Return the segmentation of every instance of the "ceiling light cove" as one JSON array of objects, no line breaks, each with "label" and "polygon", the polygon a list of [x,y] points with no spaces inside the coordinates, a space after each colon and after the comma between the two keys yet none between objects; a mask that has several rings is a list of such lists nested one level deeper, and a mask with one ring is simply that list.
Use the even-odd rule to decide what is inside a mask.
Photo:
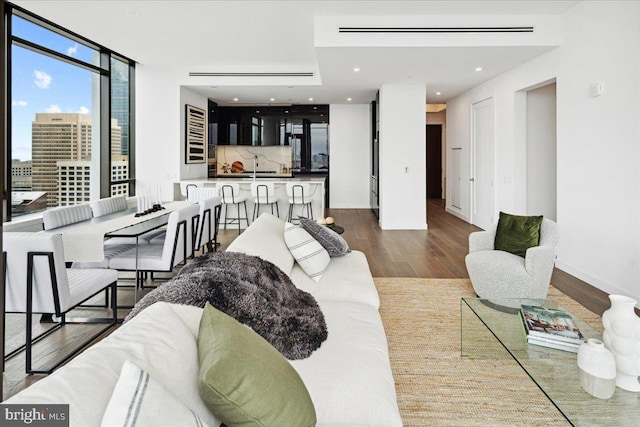
[{"label": "ceiling light cove", "polygon": [[311,72],[189,72],[189,76],[194,77],[313,77],[315,73]]},{"label": "ceiling light cove", "polygon": [[338,27],[338,33],[524,33],[530,33],[534,32],[534,26],[528,26],[506,27],[496,26],[494,27]]}]

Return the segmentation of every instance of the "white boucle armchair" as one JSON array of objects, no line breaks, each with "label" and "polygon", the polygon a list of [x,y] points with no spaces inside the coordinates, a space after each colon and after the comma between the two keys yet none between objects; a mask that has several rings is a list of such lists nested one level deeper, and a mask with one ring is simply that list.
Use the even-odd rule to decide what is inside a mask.
[{"label": "white boucle armchair", "polygon": [[494,242],[497,227],[496,223],[487,231],[474,232],[469,235],[469,253],[464,260],[475,292],[481,298],[487,299],[524,298],[546,298],[555,261],[555,250],[558,240],[557,223],[544,218],[541,225],[539,246],[527,249],[525,258],[504,251],[494,250]]}]

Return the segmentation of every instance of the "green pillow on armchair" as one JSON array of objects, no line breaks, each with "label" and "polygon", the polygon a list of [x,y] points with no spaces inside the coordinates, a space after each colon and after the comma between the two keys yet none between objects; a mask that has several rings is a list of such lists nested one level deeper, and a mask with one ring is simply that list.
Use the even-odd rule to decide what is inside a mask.
[{"label": "green pillow on armchair", "polygon": [[540,238],[540,230],[543,219],[543,216],[525,216],[511,215],[500,211],[494,244],[494,249],[509,252],[519,256],[524,257],[528,248],[538,246]]}]

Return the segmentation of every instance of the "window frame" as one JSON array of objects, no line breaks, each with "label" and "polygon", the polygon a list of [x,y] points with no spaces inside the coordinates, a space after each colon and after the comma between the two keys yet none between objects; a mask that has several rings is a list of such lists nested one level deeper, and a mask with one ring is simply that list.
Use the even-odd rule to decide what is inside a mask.
[{"label": "window frame", "polygon": [[[100,164],[99,169],[100,181],[99,185],[101,198],[110,196],[112,185],[128,184],[128,194],[135,195],[135,61],[50,21],[4,0],[0,0],[2,4],[2,30],[0,50],[5,79],[1,82],[3,95],[0,133],[3,143],[3,169],[0,173],[0,181],[3,191],[3,223],[12,221],[11,202],[12,185],[11,180],[12,135],[11,129],[12,113],[10,106],[12,79],[12,60],[11,47],[15,45],[96,73],[100,78],[99,100],[100,110]],[[112,181],[111,164],[111,148],[112,144],[111,133],[111,58],[127,63],[129,67],[129,109],[128,113],[129,135],[128,160],[129,173],[127,179]],[[13,15],[96,50],[100,57],[100,65],[94,65],[14,35],[12,31],[12,19]]]}]

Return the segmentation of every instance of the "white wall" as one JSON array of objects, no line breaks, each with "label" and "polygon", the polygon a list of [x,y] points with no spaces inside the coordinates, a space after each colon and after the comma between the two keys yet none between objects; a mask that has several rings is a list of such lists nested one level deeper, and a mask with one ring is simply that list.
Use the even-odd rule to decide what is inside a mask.
[{"label": "white wall", "polygon": [[[517,120],[516,95],[518,91],[555,79],[557,88],[557,212],[560,236],[556,266],[610,293],[621,293],[640,299],[640,112],[640,2],[588,1],[577,4],[563,15],[564,42],[560,47],[504,74],[449,101],[447,110],[448,148],[459,146],[463,149],[462,172],[468,179],[469,161],[470,104],[491,95],[495,100],[496,126],[496,209],[523,214],[519,195],[526,191],[526,184],[518,172],[526,165],[521,132],[514,124]],[[448,201],[446,209],[463,217],[469,215],[468,186],[463,186],[465,203],[461,210],[452,209]],[[596,82],[604,83],[604,95],[594,98],[589,96],[589,85]]]},{"label": "white wall", "polygon": [[371,118],[368,104],[330,104],[330,173],[329,177],[330,193],[330,208],[369,208],[371,148]]},{"label": "white wall", "polygon": [[526,92],[526,160],[527,164],[526,171],[526,214],[531,215],[542,215],[546,218],[556,221],[557,217],[556,129],[556,84],[550,84]]},{"label": "white wall", "polygon": [[137,64],[136,70],[136,186],[138,193],[147,186],[155,188],[159,184],[162,188],[162,197],[166,200],[171,200],[173,196],[173,183],[179,181],[182,149],[180,142],[181,118],[184,108],[181,104],[180,89],[177,76],[162,67]]},{"label": "white wall", "polygon": [[[180,123],[180,180],[206,177],[208,172],[206,160],[208,157],[205,152],[205,163],[197,164],[186,164],[185,159],[186,118],[185,105],[190,105],[204,109],[206,113],[208,106],[208,102],[207,97],[197,93],[187,88],[180,87],[180,108],[181,108]],[[208,145],[208,134],[205,138],[205,144]],[[207,115],[207,124],[208,122],[208,113]]]},{"label": "white wall", "polygon": [[426,229],[426,143],[425,110],[426,89],[424,85],[383,84],[380,89],[380,169],[379,173],[380,191],[380,213],[379,222],[382,229]]}]

